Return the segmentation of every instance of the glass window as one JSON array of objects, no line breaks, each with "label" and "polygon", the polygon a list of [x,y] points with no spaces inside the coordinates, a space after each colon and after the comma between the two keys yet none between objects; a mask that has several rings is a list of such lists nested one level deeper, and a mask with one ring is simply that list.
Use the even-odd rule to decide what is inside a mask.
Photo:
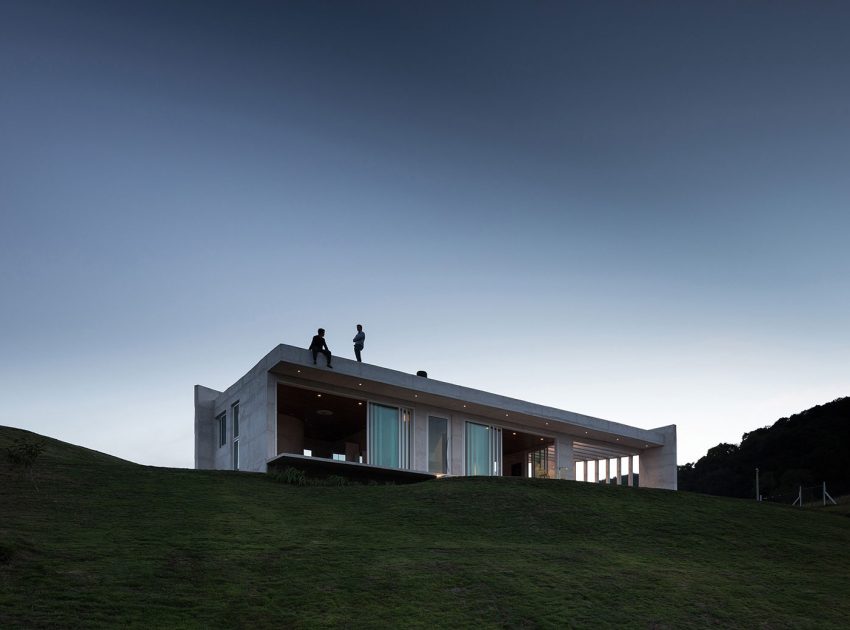
[{"label": "glass window", "polygon": [[369,454],[368,460],[370,464],[395,468],[408,469],[410,465],[410,438],[413,416],[413,410],[406,408],[399,408],[377,404],[369,404],[368,428]]},{"label": "glass window", "polygon": [[433,473],[444,474],[448,473],[448,420],[444,418],[429,416],[428,421],[428,470]]},{"label": "glass window", "polygon": [[224,446],[227,442],[226,412],[223,412],[216,418],[218,423],[219,441],[219,447]]},{"label": "glass window", "polygon": [[394,407],[372,404],[371,409],[371,442],[370,453],[371,463],[376,465],[399,468],[399,447],[400,433],[399,410]]},{"label": "glass window", "polygon": [[483,425],[471,422],[466,422],[466,464],[465,469],[467,475],[497,476],[501,474],[502,449],[501,430],[496,427]]},{"label": "glass window", "polygon": [[234,439],[239,437],[239,405],[238,401],[231,406],[231,412],[233,424],[233,429]]},{"label": "glass window", "polygon": [[466,425],[466,475],[489,475],[490,445],[490,427],[474,423],[468,422]]},{"label": "glass window", "polygon": [[556,478],[556,467],[555,446],[552,444],[543,448],[528,453],[528,476],[538,478]]},{"label": "glass window", "polygon": [[239,470],[239,440],[234,441],[233,448],[233,470]]}]

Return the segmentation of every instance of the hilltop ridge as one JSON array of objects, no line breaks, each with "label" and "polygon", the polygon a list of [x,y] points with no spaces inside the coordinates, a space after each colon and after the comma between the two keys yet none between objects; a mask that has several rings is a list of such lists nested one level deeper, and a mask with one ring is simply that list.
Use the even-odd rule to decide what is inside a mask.
[{"label": "hilltop ridge", "polygon": [[[33,483],[0,463],[0,627],[29,627],[473,627],[651,626],[656,627],[843,627],[850,609],[846,596],[845,566],[850,562],[850,520],[825,513],[687,493],[548,480],[497,478],[453,478],[405,486],[299,487],[278,483],[265,474],[145,467],[47,438],[47,448],[36,464]],[[0,460],[10,440],[23,434],[16,429],[0,428]]]}]

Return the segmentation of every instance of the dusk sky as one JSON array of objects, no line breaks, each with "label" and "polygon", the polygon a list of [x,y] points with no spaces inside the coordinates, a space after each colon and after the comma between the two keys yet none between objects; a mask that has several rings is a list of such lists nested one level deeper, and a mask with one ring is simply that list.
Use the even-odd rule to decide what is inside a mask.
[{"label": "dusk sky", "polygon": [[679,463],[694,461],[719,442],[739,442],[742,434],[850,391],[850,2],[98,2],[3,0],[0,11],[0,421],[147,465],[193,466],[193,385],[225,389],[279,342],[306,347],[320,325],[334,353],[350,359],[356,323],[367,333],[364,361],[409,373],[425,368],[433,378],[645,428],[678,424]]}]

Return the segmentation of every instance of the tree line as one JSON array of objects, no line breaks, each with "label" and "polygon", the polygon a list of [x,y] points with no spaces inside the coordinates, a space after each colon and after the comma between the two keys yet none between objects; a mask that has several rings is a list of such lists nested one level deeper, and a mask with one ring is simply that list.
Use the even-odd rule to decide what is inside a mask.
[{"label": "tree line", "polygon": [[711,449],[695,463],[688,463],[678,467],[678,489],[731,497],[756,497],[755,468],[759,469],[759,491],[765,497],[793,494],[799,485],[812,485],[826,482],[832,495],[850,493],[850,397],[844,397],[788,417],[779,419],[771,426],[744,433],[740,444],[721,443]]}]

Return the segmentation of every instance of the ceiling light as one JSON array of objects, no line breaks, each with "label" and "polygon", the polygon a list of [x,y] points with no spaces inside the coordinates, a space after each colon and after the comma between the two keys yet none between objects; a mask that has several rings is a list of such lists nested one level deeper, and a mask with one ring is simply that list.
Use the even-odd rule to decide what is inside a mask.
[{"label": "ceiling light", "polygon": [[320,393],[316,395],[318,396],[316,397],[320,397],[323,395]]}]

